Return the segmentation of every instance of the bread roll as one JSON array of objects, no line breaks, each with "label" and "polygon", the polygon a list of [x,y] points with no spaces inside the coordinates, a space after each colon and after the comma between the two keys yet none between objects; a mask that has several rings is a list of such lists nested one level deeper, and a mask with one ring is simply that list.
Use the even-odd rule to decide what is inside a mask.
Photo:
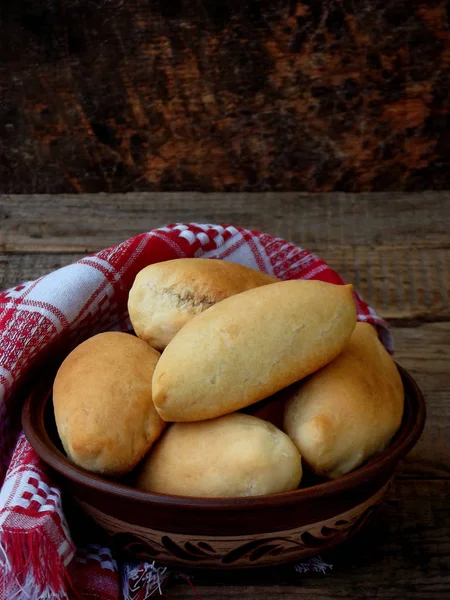
[{"label": "bread roll", "polygon": [[144,461],[137,480],[138,487],[148,491],[184,496],[215,497],[255,496],[289,491],[297,488],[302,477],[301,457],[292,441],[281,431],[269,423],[248,415],[236,413],[207,421],[192,423],[177,423],[170,426]]},{"label": "bread roll", "polygon": [[284,428],[301,453],[305,461],[316,474],[332,479],[343,475],[356,468],[373,455],[385,449],[401,424],[404,404],[404,395],[401,377],[393,361],[379,340],[374,327],[365,323],[358,323],[348,345],[337,358],[300,384],[286,404],[284,418]]},{"label": "bread roll", "polygon": [[316,281],[295,280],[275,283],[250,290],[226,299],[193,318],[176,336],[165,350],[155,370],[153,381],[153,397],[156,409],[164,420],[178,422],[203,420],[227,414],[261,400],[313,372],[336,357],[348,341],[356,323],[356,311],[351,286],[342,286]]},{"label": "bread roll", "polygon": [[277,279],[267,274],[238,264],[216,259],[177,259],[150,265],[139,272],[129,293],[128,310],[133,327],[137,335],[158,350],[164,349],[177,333],[192,317],[225,298],[252,288],[277,281]]},{"label": "bread roll", "polygon": [[56,424],[61,441],[68,456],[74,463],[90,471],[110,476],[124,474],[135,466],[162,432],[164,424],[153,406],[151,384],[153,372],[160,354],[141,340],[129,334],[117,332],[109,332],[94,336],[76,347],[63,362],[54,380],[53,397]]}]

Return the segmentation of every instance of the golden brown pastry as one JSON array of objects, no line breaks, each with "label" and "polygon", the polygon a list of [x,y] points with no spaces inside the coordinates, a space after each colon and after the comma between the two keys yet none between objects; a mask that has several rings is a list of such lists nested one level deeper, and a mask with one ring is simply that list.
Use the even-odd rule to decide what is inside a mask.
[{"label": "golden brown pastry", "polygon": [[131,470],[142,458],[162,432],[164,424],[155,409],[152,400],[152,375],[160,354],[143,341],[129,334],[117,332],[107,332],[92,337],[75,348],[62,363],[54,381],[53,398],[56,424],[61,441],[68,456],[74,463],[90,471],[110,476],[123,474]]},{"label": "golden brown pastry", "polygon": [[284,418],[284,428],[296,445],[305,461],[316,474],[329,478],[339,477],[356,468],[373,455],[385,449],[401,424],[404,404],[404,394],[401,378],[395,364],[379,340],[375,329],[367,323],[358,323],[348,344],[337,358],[301,383],[286,404]]},{"label": "golden brown pastry", "polygon": [[149,265],[139,272],[129,293],[128,310],[133,327],[137,335],[158,350],[163,350],[181,328],[197,314],[225,298],[252,288],[277,281],[277,279],[267,274],[238,264],[216,259],[185,258],[167,261]]},{"label": "golden brown pastry", "polygon": [[237,413],[215,419],[193,423],[171,424],[144,461],[139,473],[137,484],[139,488],[149,491],[175,495],[205,497],[230,497],[263,495],[295,490],[298,486],[302,477],[301,457],[292,441],[281,431],[271,424],[249,415]]},{"label": "golden brown pastry", "polygon": [[348,341],[356,323],[356,311],[351,286],[340,286],[318,281],[295,280],[274,283],[247,291],[224,300],[196,316],[182,328],[165,350],[155,370],[153,378],[153,398],[157,411],[164,420],[177,422],[203,420],[223,415],[253,404],[315,371],[336,357]]}]

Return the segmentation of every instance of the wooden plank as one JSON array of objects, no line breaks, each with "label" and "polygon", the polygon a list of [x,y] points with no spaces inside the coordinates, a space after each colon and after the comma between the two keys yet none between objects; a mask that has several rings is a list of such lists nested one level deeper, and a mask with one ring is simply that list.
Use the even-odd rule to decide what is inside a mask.
[{"label": "wooden plank", "polygon": [[448,342],[450,334],[450,323],[439,323],[423,324],[413,328],[395,328],[394,332],[396,344],[396,360],[410,372],[416,380],[423,392],[427,403],[427,420],[422,438],[403,463],[401,473],[401,477],[450,477],[450,471],[450,347]]},{"label": "wooden plank", "polygon": [[83,257],[85,254],[5,254],[0,253],[0,290],[13,287],[25,281],[33,280],[39,277],[71,263]]},{"label": "wooden plank", "polygon": [[429,192],[422,194],[330,194],[308,195],[296,193],[235,194],[166,193],[67,195],[22,195],[0,196],[0,249],[5,252],[92,252],[107,247],[143,231],[148,230],[173,222],[227,223],[259,230],[282,237],[296,244],[315,250],[333,250],[337,247],[388,247],[403,248],[418,244],[424,248],[448,248],[450,244],[450,192]]},{"label": "wooden plank", "polygon": [[[423,385],[421,388],[425,396],[427,408],[427,419],[423,433],[418,443],[399,466],[398,477],[402,479],[426,479],[430,478],[443,479],[450,479],[450,390],[447,384],[447,389],[440,391],[428,391]],[[417,377],[419,382],[423,377]]]},{"label": "wooden plank", "polygon": [[403,463],[400,476],[405,477],[450,477],[450,374],[449,370],[450,358],[450,347],[448,342],[450,334],[450,323],[436,323],[424,324],[411,328],[394,328],[396,346],[395,359],[410,372],[416,380],[423,392],[427,403],[427,420],[422,437],[417,445],[411,452]]},{"label": "wooden plank", "polygon": [[351,282],[364,299],[383,317],[391,321],[411,320],[429,320],[448,319],[450,315],[450,250],[443,247],[438,248],[424,247],[419,239],[418,241],[402,246],[381,246],[327,247],[315,249],[347,282]]},{"label": "wooden plank", "polygon": [[427,421],[420,441],[404,461],[400,473],[400,477],[415,478],[437,477],[450,478],[450,346],[448,342],[450,338],[450,322],[440,323],[423,324],[412,328],[397,327],[393,329],[396,348],[395,357],[399,364],[406,368],[416,380],[424,395],[427,403]]},{"label": "wooden plank", "polygon": [[[370,248],[358,246],[350,247],[314,248],[345,280],[352,283],[363,298],[385,318],[394,321],[435,320],[450,319],[450,249],[411,246],[402,248],[395,248],[386,246]],[[16,285],[24,280],[35,278],[82,257],[82,253],[6,253],[0,254],[0,290]]]},{"label": "wooden plank", "polygon": [[[445,319],[450,317],[449,287],[450,273],[450,193],[430,193],[421,195],[387,194],[336,194],[308,196],[300,194],[212,194],[151,194],[64,196],[4,196],[0,198],[0,218],[2,222],[0,245],[7,253],[39,252],[52,254],[48,264],[55,264],[56,253],[76,253],[91,252],[109,246],[142,231],[175,221],[230,222],[277,235],[317,252],[348,281],[352,282],[366,300],[387,319]],[[18,269],[15,281],[4,275],[4,285],[11,285],[29,276]],[[38,257],[36,266],[40,273],[51,271],[44,257]],[[3,258],[6,262],[3,269],[12,275],[16,272]]]},{"label": "wooden plank", "polygon": [[397,361],[411,371],[412,375],[417,377],[424,389],[435,392],[450,389],[450,373],[449,369],[450,349],[450,322],[437,322],[435,323],[421,324],[414,327],[393,327],[396,348],[395,355]]},{"label": "wooden plank", "polygon": [[[342,547],[321,557],[328,563],[333,565],[332,571],[326,574],[311,573],[294,575],[291,568],[228,574],[215,574],[210,576],[205,572],[194,577],[193,582],[202,598],[210,600],[228,600],[244,596],[271,600],[276,598],[333,600],[341,598],[393,599],[446,599],[450,597],[450,512],[450,481],[432,481],[420,482],[396,480],[382,511],[374,524],[358,538]],[[187,599],[195,596],[184,580],[167,590],[168,598]]]}]

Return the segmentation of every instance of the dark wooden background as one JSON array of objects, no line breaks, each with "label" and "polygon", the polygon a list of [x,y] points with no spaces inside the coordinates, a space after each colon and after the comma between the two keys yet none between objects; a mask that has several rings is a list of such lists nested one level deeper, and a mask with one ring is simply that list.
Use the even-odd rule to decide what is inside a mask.
[{"label": "dark wooden background", "polygon": [[121,0],[2,0],[0,7],[0,193],[30,193],[160,191],[323,191],[435,190],[450,189],[450,2],[443,0]]}]

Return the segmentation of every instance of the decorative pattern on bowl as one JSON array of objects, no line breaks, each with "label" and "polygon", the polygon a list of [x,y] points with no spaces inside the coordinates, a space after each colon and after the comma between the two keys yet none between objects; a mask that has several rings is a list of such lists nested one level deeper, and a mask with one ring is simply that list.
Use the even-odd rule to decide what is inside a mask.
[{"label": "decorative pattern on bowl", "polygon": [[204,568],[243,568],[251,566],[267,566],[307,558],[341,543],[354,535],[372,518],[392,483],[392,479],[369,499],[355,507],[332,518],[293,529],[278,532],[273,535],[211,536],[192,535],[168,533],[123,522],[93,507],[85,502],[78,500],[79,505],[112,537],[113,543],[121,549],[143,560],[156,560],[162,563],[180,566],[200,566]]}]

